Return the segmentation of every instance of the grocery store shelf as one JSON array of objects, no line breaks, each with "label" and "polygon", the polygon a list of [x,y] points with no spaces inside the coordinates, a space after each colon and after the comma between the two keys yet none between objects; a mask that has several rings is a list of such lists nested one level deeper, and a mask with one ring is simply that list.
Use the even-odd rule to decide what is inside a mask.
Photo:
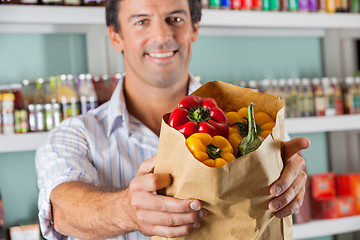
[{"label": "grocery store shelf", "polygon": [[342,115],[330,117],[318,117],[296,118],[289,118],[285,120],[285,131],[290,134],[295,133],[299,133],[322,132],[345,131],[356,130],[360,130],[360,114],[356,114],[352,115]]},{"label": "grocery store shelf", "polygon": [[28,151],[32,151],[37,149],[41,144],[44,140],[47,133],[43,132],[41,133],[30,133],[22,134],[4,135],[0,135],[0,152],[11,152]]},{"label": "grocery store shelf", "polygon": [[[199,25],[209,27],[228,27],[261,28],[287,28],[326,29],[349,28],[360,28],[360,14],[344,13],[314,13],[292,12],[274,12],[252,11],[224,10],[220,10],[204,9],[201,24]],[[0,5],[0,24],[80,24],[78,25],[86,24],[105,25],[105,9],[101,7],[46,6]]]},{"label": "grocery store shelf", "polygon": [[295,224],[293,230],[293,235],[295,240],[301,239],[305,239],[332,235],[339,234],[347,232],[354,232],[360,230],[360,216],[353,216],[351,217],[347,217],[335,219],[323,220],[315,220],[308,223],[300,224]]}]

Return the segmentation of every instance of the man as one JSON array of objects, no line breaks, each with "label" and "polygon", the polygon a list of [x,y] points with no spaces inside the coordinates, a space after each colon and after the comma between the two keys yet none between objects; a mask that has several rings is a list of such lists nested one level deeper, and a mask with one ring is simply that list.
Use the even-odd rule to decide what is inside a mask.
[{"label": "man", "polygon": [[[64,239],[68,236],[84,239],[101,239],[105,238],[124,239],[146,239],[150,236],[177,237],[186,235],[199,228],[201,221],[207,214],[199,200],[182,200],[156,194],[156,190],[166,187],[172,182],[168,174],[153,174],[162,117],[164,113],[172,111],[183,97],[198,88],[199,84],[191,78],[188,69],[191,57],[192,43],[197,40],[200,17],[201,17],[200,0],[107,0],[106,5],[107,23],[111,42],[116,50],[123,52],[126,72],[113,94],[111,100],[88,114],[67,120],[50,133],[44,146],[37,151],[36,162],[39,190],[39,217],[43,234],[49,239]],[[279,217],[285,217],[295,212],[301,206],[305,188],[306,175],[304,171],[304,161],[296,152],[309,147],[308,138],[298,138],[283,144],[283,155],[285,167],[280,178],[271,188],[269,193],[276,197],[268,206]]]}]

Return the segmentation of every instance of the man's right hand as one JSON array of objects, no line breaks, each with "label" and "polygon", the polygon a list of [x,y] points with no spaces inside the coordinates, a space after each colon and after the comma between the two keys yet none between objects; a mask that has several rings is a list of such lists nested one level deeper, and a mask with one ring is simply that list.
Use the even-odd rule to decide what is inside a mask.
[{"label": "man's right hand", "polygon": [[134,224],[136,229],[149,236],[158,236],[172,238],[187,235],[201,226],[199,222],[206,216],[206,209],[201,209],[203,204],[198,200],[182,200],[167,196],[157,195],[156,191],[171,185],[171,176],[168,174],[160,174],[154,173],[155,160],[156,156],[146,160],[145,160],[140,167],[135,177],[131,182],[127,190],[128,202],[130,207],[128,213]]}]

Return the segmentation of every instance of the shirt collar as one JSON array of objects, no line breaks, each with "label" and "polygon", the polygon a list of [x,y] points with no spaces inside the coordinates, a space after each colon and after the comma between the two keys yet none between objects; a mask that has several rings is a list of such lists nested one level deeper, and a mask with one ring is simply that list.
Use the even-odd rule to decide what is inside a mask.
[{"label": "shirt collar", "polygon": [[[108,103],[108,115],[107,119],[108,123],[107,126],[107,137],[109,137],[114,130],[116,128],[121,126],[125,128],[128,134],[129,132],[129,118],[130,116],[127,110],[125,101],[124,90],[124,80],[125,74],[122,74],[121,78],[120,78],[114,91]],[[188,94],[190,94],[200,87],[202,84],[191,75],[190,74],[190,79],[188,87]]]}]

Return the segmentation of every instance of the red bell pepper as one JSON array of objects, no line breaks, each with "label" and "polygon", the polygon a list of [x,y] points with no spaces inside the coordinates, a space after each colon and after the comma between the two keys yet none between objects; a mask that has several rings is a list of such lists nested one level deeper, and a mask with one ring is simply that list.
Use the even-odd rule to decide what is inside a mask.
[{"label": "red bell pepper", "polygon": [[175,110],[170,114],[169,121],[170,126],[176,129],[180,132],[187,138],[194,133],[198,132],[203,133],[207,133],[212,136],[219,135],[227,138],[229,133],[228,121],[226,116],[222,110],[218,106],[214,99],[210,98],[204,98],[197,96],[190,95],[184,97],[180,102]]}]

